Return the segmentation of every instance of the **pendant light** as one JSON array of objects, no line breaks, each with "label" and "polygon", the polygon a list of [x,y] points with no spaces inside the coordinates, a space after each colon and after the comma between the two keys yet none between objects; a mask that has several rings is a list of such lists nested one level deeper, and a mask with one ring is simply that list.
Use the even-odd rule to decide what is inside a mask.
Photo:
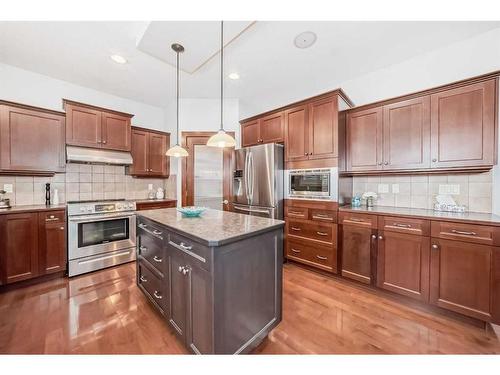
[{"label": "pendant light", "polygon": [[177,54],[177,64],[176,69],[177,73],[176,96],[176,111],[177,133],[177,141],[176,145],[170,148],[166,153],[167,156],[180,157],[185,157],[189,155],[186,149],[180,146],[179,141],[180,132],[179,131],[179,54],[184,52],[184,47],[177,43],[175,43],[170,46]]},{"label": "pendant light", "polygon": [[222,148],[225,147],[235,147],[236,143],[235,139],[224,130],[223,121],[223,105],[224,101],[223,90],[224,77],[223,72],[223,51],[224,47],[223,34],[223,21],[221,21],[221,36],[220,61],[221,87],[220,85],[221,101],[221,119],[220,130],[214,135],[210,137],[207,143],[207,146],[218,147]]}]

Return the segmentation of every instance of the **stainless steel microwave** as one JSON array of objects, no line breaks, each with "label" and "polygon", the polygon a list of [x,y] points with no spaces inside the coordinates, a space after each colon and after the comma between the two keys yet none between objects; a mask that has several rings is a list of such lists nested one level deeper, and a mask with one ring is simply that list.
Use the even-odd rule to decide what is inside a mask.
[{"label": "stainless steel microwave", "polygon": [[287,170],[285,173],[285,189],[287,198],[325,199],[330,200],[337,200],[338,171],[337,168],[320,168],[318,169],[307,169]]}]

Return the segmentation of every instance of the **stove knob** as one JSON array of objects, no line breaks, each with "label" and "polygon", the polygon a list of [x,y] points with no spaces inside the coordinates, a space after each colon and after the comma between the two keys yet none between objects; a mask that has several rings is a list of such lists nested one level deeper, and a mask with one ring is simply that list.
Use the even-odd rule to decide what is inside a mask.
[{"label": "stove knob", "polygon": [[123,206],[121,204],[117,204],[116,207],[117,210],[119,210],[123,209]]},{"label": "stove knob", "polygon": [[93,207],[91,206],[87,206],[87,208],[86,208],[88,212],[92,212],[93,211]]},{"label": "stove knob", "polygon": [[80,207],[80,211],[83,212],[85,211],[85,207]]}]

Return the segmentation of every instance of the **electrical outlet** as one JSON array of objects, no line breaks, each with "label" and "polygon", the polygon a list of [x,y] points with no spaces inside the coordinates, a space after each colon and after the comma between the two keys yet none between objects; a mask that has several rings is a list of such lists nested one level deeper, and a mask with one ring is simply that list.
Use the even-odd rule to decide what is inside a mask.
[{"label": "electrical outlet", "polygon": [[153,184],[148,184],[148,190],[152,190],[153,188]]},{"label": "electrical outlet", "polygon": [[400,190],[399,189],[399,184],[392,184],[392,193],[397,194],[399,194]]},{"label": "electrical outlet", "polygon": [[387,184],[378,184],[378,193],[388,193],[389,191],[389,185]]},{"label": "electrical outlet", "polygon": [[12,193],[13,191],[13,185],[11,184],[4,184],[3,186],[3,190],[7,193]]}]

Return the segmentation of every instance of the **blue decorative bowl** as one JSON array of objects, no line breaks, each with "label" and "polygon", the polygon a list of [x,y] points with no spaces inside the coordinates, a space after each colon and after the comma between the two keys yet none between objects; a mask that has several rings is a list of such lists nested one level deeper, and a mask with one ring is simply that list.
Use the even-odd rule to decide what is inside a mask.
[{"label": "blue decorative bowl", "polygon": [[184,216],[189,217],[197,217],[207,209],[205,207],[187,206],[189,207],[185,207],[177,208],[177,211],[181,212]]}]

